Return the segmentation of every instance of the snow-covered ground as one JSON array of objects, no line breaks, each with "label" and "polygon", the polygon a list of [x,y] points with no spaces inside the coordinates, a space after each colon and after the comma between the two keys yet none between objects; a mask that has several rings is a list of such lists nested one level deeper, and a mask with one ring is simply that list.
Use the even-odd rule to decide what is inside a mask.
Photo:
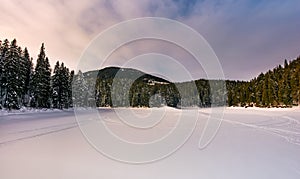
[{"label": "snow-covered ground", "polygon": [[[128,141],[140,143],[154,141],[162,136],[167,135],[176,125],[176,118],[189,121],[196,113],[198,117],[197,125],[191,136],[184,145],[171,155],[155,162],[144,164],[130,164],[113,160],[103,155],[92,147],[82,133],[72,111],[53,111],[34,113],[0,115],[0,178],[7,179],[59,179],[94,179],[145,178],[180,179],[184,178],[193,179],[203,178],[208,179],[270,179],[300,179],[300,108],[286,109],[231,108],[226,108],[224,112],[224,118],[216,136],[209,145],[202,149],[197,148],[202,131],[210,118],[211,109],[184,109],[187,115],[183,115],[180,109],[165,108],[143,109],[128,109],[124,108],[114,109],[99,109],[100,120],[116,135]],[[126,126],[119,118],[126,117],[128,110],[140,119],[153,119],[154,126],[141,130]],[[99,119],[91,118],[89,110],[81,110],[78,118],[82,127],[92,125],[95,121],[99,122]],[[160,121],[156,121],[157,116],[162,116]],[[144,126],[149,124],[142,121]],[[125,150],[120,147],[119,151]]]}]

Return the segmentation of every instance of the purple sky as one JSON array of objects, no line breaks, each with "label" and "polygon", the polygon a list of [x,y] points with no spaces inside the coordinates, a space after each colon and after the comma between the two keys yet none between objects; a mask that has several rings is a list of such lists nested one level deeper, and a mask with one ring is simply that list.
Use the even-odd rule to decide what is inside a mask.
[{"label": "purple sky", "polygon": [[[300,55],[300,0],[294,0],[201,0],[197,1],[193,0],[133,0],[129,1],[121,0],[108,1],[90,0],[79,1],[73,0],[2,0],[0,8],[1,13],[0,20],[0,39],[7,39],[11,40],[16,37],[20,46],[27,47],[32,55],[36,59],[41,43],[45,42],[47,55],[50,59],[52,67],[57,60],[64,61],[71,69],[75,69],[82,52],[98,34],[110,26],[122,21],[134,18],[154,16],[170,18],[184,23],[195,29],[206,39],[213,49],[221,62],[226,78],[233,79],[248,80],[262,72],[281,64],[284,59],[292,59]],[[193,74],[197,74],[199,67],[193,68],[192,62],[189,68]],[[134,48],[141,51],[146,48],[137,44]],[[188,59],[178,59],[183,63],[189,64]],[[160,48],[160,53],[164,53],[164,48]],[[166,53],[171,48],[165,48]]]}]

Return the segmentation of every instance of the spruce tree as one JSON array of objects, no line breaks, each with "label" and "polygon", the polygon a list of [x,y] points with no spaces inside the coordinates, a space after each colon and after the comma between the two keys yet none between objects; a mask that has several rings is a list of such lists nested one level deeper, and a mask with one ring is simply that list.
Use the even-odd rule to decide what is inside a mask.
[{"label": "spruce tree", "polygon": [[8,108],[9,110],[13,109],[17,109],[20,108],[20,98],[21,94],[22,86],[21,84],[22,80],[20,77],[20,53],[19,53],[16,39],[14,39],[11,43],[11,44],[5,56],[6,60],[4,64],[6,81],[6,93],[5,102],[4,106]]},{"label": "spruce tree", "polygon": [[[73,101],[73,105],[76,107],[87,107],[88,105],[88,88],[87,83],[83,74],[80,70],[79,70],[78,74],[74,76],[73,85],[72,84]],[[107,103],[105,104],[108,104],[108,101],[106,101]]]},{"label": "spruce tree", "polygon": [[269,105],[274,106],[275,104],[275,85],[273,75],[271,71],[269,71],[268,74],[268,82],[267,80],[268,86],[268,97]]},{"label": "spruce tree", "polygon": [[61,83],[60,88],[60,109],[64,108],[68,108],[69,107],[68,103],[69,105],[69,99],[68,101],[69,94],[69,90],[68,92],[69,88],[68,89],[69,81],[69,69],[65,67],[64,63],[62,63],[60,67],[60,73],[61,71],[60,79]]},{"label": "spruce tree", "polygon": [[7,59],[6,56],[9,49],[9,41],[6,39],[5,39],[1,47],[0,62],[0,101],[1,99],[0,108],[2,108],[4,106],[6,94],[6,87],[7,85],[5,64],[7,63]]},{"label": "spruce tree", "polygon": [[256,94],[255,98],[256,100],[255,104],[256,102],[256,106],[261,106],[262,104],[263,92],[264,84],[263,80],[264,82],[264,75],[265,74],[261,73],[256,80],[256,88],[255,92],[256,90],[255,96]]},{"label": "spruce tree", "polygon": [[22,60],[22,78],[23,82],[22,101],[24,106],[28,106],[29,105],[30,97],[30,92],[31,86],[30,88],[33,72],[33,66],[32,57],[31,59],[28,51],[27,48],[25,48],[23,53]]},{"label": "spruce tree", "polygon": [[60,70],[60,65],[59,61],[57,61],[53,71],[54,75],[52,77],[52,102],[53,108],[59,108],[60,106],[60,101],[61,97],[60,90],[61,83],[60,78],[61,75],[59,74],[61,73]]},{"label": "spruce tree", "polygon": [[57,62],[54,69],[54,74],[52,78],[52,90],[53,88],[52,99],[53,107],[56,108],[62,109],[65,108],[69,108],[70,104],[69,98],[70,96],[70,78],[69,69],[63,65],[65,64],[63,62],[60,66],[59,61],[57,61]]},{"label": "spruce tree", "polygon": [[283,103],[287,106],[291,106],[292,104],[292,96],[291,81],[291,76],[288,68],[287,70],[286,68],[285,73],[284,83],[284,87],[283,90],[284,88],[283,99]]},{"label": "spruce tree", "polygon": [[72,88],[74,75],[74,71],[73,69],[70,73],[68,81],[68,105],[69,107],[73,107],[72,92]]},{"label": "spruce tree", "polygon": [[34,97],[34,106],[40,108],[49,108],[50,106],[51,84],[50,86],[51,75],[51,71],[49,61],[47,57],[46,56],[45,51],[44,44],[42,44],[39,55],[38,56],[37,62],[33,79],[34,91],[33,93]]}]

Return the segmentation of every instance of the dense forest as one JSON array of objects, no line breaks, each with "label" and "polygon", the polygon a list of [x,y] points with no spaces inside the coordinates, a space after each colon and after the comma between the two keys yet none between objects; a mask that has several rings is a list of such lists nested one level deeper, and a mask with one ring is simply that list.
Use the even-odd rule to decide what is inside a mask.
[{"label": "dense forest", "polygon": [[46,56],[44,44],[42,45],[34,67],[33,63],[33,59],[26,48],[19,47],[15,39],[10,42],[6,39],[0,42],[0,109],[19,109],[23,107],[42,108],[55,108],[59,109],[68,108],[76,106],[83,107],[93,106],[102,107],[160,107],[158,106],[185,107],[196,106],[200,107],[223,106],[234,106],[283,107],[289,107],[300,104],[300,57],[292,61],[285,60],[283,66],[279,65],[275,68],[265,73],[262,73],[257,77],[249,81],[217,80],[209,80],[201,79],[189,82],[175,83],[134,69],[113,67],[108,67],[103,69],[83,73],[80,71],[76,74],[68,69],[64,64],[57,61],[52,72],[48,57]]},{"label": "dense forest", "polygon": [[57,61],[52,74],[48,57],[46,57],[44,44],[42,44],[39,54],[37,58],[35,68],[33,64],[33,59],[29,54],[27,48],[22,49],[21,47],[17,45],[17,40],[15,39],[10,42],[6,38],[4,41],[0,41],[0,109],[5,108],[10,110],[13,109],[19,109],[23,107],[44,108],[57,108],[59,109],[72,107],[72,82],[74,74],[74,71],[70,71],[64,64]]},{"label": "dense forest", "polygon": [[[212,106],[212,97],[210,85],[224,84],[222,89],[222,85],[216,90],[218,90],[215,94],[215,99],[213,104],[217,106],[226,105],[226,95],[225,82],[218,80],[202,80],[180,83],[173,83],[164,79],[150,75],[134,69],[127,68],[107,67],[99,71],[96,78],[95,89],[95,97],[96,105],[102,107],[106,106],[117,107],[126,107],[130,106],[135,107],[157,107],[165,105],[173,107],[189,107],[191,106],[208,107]],[[97,71],[89,72],[86,79],[91,80],[88,76],[92,73],[97,73]]]},{"label": "dense forest", "polygon": [[262,73],[257,77],[253,79],[248,82],[240,81],[227,81],[228,101],[228,106],[247,106],[270,107],[288,107],[300,104],[300,57],[294,60],[289,62],[286,59],[283,66],[279,65],[275,68],[265,73]]},{"label": "dense forest", "polygon": [[[95,101],[97,106],[109,106],[116,107],[121,106],[148,107],[165,105],[175,107],[184,107],[197,106],[202,107],[221,106],[225,105],[230,106],[241,106],[246,107],[250,106],[265,107],[291,107],[300,103],[300,57],[289,62],[285,59],[283,68],[281,65],[265,73],[261,73],[258,77],[248,81],[241,81],[225,80],[227,81],[201,79],[189,82],[177,83],[173,83],[168,81],[142,72],[137,70],[112,67],[105,68],[99,71],[89,72],[89,74],[98,72],[95,85]],[[219,85],[219,87],[214,89],[214,95],[212,95],[212,85],[215,86]],[[225,90],[222,84],[227,85]]]}]

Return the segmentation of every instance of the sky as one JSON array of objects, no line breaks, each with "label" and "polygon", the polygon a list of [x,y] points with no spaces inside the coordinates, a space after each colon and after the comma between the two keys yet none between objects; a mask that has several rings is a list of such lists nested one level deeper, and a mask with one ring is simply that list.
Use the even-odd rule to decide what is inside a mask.
[{"label": "sky", "polygon": [[[20,46],[28,48],[32,57],[36,60],[41,44],[45,42],[46,53],[53,67],[57,60],[63,61],[70,69],[76,69],[82,53],[99,34],[108,28],[123,21],[144,17],[162,17],[176,20],[189,26],[201,34],[212,48],[220,61],[226,79],[249,80],[261,73],[283,63],[284,58],[290,60],[300,56],[300,0],[294,0],[166,0],[133,0],[129,1],[121,0],[86,0],[82,1],[74,0],[1,0],[0,11],[0,36],[2,40],[6,38],[10,40],[16,38]],[[198,66],[193,64],[188,56],[180,54],[173,45],[162,42],[152,42],[147,40],[143,42],[137,42],[119,50],[113,56],[110,65],[120,65],[125,58],[133,58],[141,53],[160,53],[177,58],[178,62],[184,64],[193,76],[193,78],[205,77]],[[160,64],[155,61],[156,66],[159,70],[164,63]],[[130,53],[126,49],[130,49]]]}]

